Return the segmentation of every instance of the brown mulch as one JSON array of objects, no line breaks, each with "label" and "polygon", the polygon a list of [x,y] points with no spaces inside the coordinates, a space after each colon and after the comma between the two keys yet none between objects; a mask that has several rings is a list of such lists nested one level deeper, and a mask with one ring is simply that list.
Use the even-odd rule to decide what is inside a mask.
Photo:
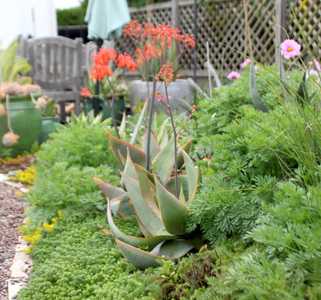
[{"label": "brown mulch", "polygon": [[11,171],[19,170],[23,170],[30,166],[35,160],[35,157],[31,155],[25,155],[27,156],[22,156],[15,158],[10,159],[8,160],[4,160],[0,158],[0,173],[5,174],[6,174]]},{"label": "brown mulch", "polygon": [[16,197],[16,189],[12,187],[0,182],[0,300],[7,299],[7,285],[6,280],[8,280],[10,275],[10,267],[12,263],[12,260],[15,254],[15,248],[18,241],[19,234],[17,228],[22,224],[23,220],[23,202]]}]

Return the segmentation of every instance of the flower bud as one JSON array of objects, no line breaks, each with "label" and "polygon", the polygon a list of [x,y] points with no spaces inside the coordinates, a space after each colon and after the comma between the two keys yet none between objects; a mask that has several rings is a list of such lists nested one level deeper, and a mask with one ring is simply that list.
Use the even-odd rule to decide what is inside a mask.
[{"label": "flower bud", "polygon": [[6,147],[10,147],[16,144],[18,141],[20,137],[14,133],[10,131],[8,132],[3,136],[2,140],[2,144]]}]

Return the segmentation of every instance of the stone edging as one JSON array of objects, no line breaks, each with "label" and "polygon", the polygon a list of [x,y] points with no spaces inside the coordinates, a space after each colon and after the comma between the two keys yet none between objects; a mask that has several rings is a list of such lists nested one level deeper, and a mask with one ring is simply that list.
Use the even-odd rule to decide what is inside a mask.
[{"label": "stone edging", "polygon": [[[13,262],[10,268],[10,279],[7,280],[8,300],[13,300],[17,299],[17,296],[20,290],[26,286],[32,266],[32,260],[30,256],[25,252],[28,248],[27,243],[23,240],[21,236],[20,236],[17,244],[15,250],[15,255],[13,259]],[[29,192],[22,184],[16,183],[10,181],[8,176],[4,174],[0,174],[0,182],[15,188],[24,193]]]}]

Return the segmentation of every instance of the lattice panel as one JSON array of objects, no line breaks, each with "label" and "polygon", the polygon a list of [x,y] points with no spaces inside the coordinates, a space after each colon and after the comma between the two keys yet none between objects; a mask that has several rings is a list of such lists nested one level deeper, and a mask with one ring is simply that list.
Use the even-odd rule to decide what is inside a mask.
[{"label": "lattice panel", "polygon": [[293,38],[297,40],[303,45],[308,48],[304,49],[309,53],[313,53],[315,57],[321,58],[321,0],[309,0],[305,1],[289,1],[289,8],[288,25],[287,32],[289,37]]},{"label": "lattice panel", "polygon": [[[209,42],[211,62],[218,71],[225,71],[239,68],[240,63],[246,55],[245,26],[245,20],[242,0],[213,0],[203,1],[199,0],[200,4],[197,6],[198,22],[197,45],[196,58],[198,70],[204,70],[204,64],[206,60],[206,43]],[[289,0],[287,25],[285,29],[290,37],[297,39],[304,45],[309,45],[309,50],[313,50],[316,56],[321,57],[321,0]],[[254,56],[258,62],[270,64],[275,62],[275,0],[249,0],[249,22],[251,30],[251,38],[254,50]],[[148,20],[156,24],[165,23],[171,23],[171,2],[163,4],[155,5],[147,9],[141,9],[131,10],[132,18],[143,22]],[[180,0],[178,16],[181,29],[187,33],[193,33],[194,29],[193,0]],[[188,70],[193,69],[193,53],[183,52],[180,59],[183,69]],[[117,42],[117,46],[124,51],[133,52],[133,43],[128,40],[122,39]]]},{"label": "lattice panel", "polygon": [[[212,63],[217,70],[229,70],[238,68],[242,60],[246,55],[245,51],[246,47],[245,42],[245,26],[244,13],[242,1],[236,0],[228,1],[211,1],[207,4],[198,6],[198,32],[197,39],[198,43],[197,56],[197,66],[199,70],[204,69],[204,64],[206,61],[206,43],[209,42],[210,48],[210,58]],[[272,63],[274,60],[274,54],[275,50],[274,45],[274,29],[275,15],[274,2],[270,0],[251,1],[249,8],[249,21],[251,29],[251,37],[254,50],[254,54],[257,60],[263,63]],[[180,5],[180,25],[184,32],[192,32],[194,27],[194,18],[193,5],[189,4],[185,5]],[[183,58],[182,62],[185,68],[191,69],[193,64],[193,57],[187,53]]]}]

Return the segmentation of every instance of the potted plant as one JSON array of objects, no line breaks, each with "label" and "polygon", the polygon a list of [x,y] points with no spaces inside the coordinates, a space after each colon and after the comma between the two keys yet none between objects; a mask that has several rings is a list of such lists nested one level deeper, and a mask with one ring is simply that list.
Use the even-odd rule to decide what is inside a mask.
[{"label": "potted plant", "polygon": [[0,153],[9,149],[11,155],[17,155],[27,151],[30,151],[33,145],[37,142],[41,127],[41,117],[40,113],[36,108],[32,100],[32,95],[39,95],[41,91],[40,86],[29,84],[22,85],[13,81],[12,83],[2,83],[0,86]]},{"label": "potted plant", "polygon": [[100,83],[99,93],[97,96],[96,89],[96,82],[89,77],[86,87],[82,88],[81,93],[82,98],[83,96],[83,109],[86,114],[91,113],[94,109],[94,100],[97,100],[98,109],[100,112],[103,120],[112,117],[112,102],[114,96],[114,108],[115,118],[118,125],[122,118],[123,113],[126,109],[126,102],[128,95],[128,89],[126,84],[119,79],[119,72],[114,72],[110,78],[104,78]]},{"label": "potted plant", "polygon": [[57,106],[54,100],[50,98],[45,96],[41,96],[35,101],[35,105],[36,107],[40,112],[42,117],[41,126],[41,131],[39,137],[39,142],[40,144],[45,142],[49,137],[51,133],[52,133],[56,130],[59,125],[59,118],[57,118]]}]

